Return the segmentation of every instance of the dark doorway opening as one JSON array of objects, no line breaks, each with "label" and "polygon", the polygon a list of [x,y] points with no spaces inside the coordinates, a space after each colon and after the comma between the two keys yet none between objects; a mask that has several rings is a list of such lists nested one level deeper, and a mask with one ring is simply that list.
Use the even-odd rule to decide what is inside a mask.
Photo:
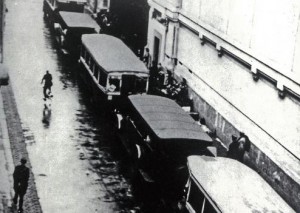
[{"label": "dark doorway opening", "polygon": [[154,38],[154,42],[153,57],[153,61],[156,63],[158,63],[159,56],[160,40],[159,38],[155,36]]}]

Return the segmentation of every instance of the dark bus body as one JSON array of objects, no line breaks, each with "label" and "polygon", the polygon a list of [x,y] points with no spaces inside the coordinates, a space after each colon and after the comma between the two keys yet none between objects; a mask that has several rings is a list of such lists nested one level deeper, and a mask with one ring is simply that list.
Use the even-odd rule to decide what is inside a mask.
[{"label": "dark bus body", "polygon": [[146,182],[153,183],[165,193],[164,197],[172,199],[179,199],[188,175],[188,171],[186,165],[187,156],[192,155],[205,155],[214,156],[212,140],[180,106],[174,101],[164,97],[142,94],[128,96],[128,102],[124,108],[117,114],[118,120],[117,126],[120,138],[124,146],[134,162],[136,163],[136,170],[138,175]]},{"label": "dark bus body", "polygon": [[81,38],[82,34],[90,34],[99,33],[100,29],[99,25],[96,22],[89,14],[80,13],[76,12],[72,12],[60,11],[59,16],[58,23],[55,23],[55,36],[58,43],[60,47],[66,53],[71,53],[77,60],[80,54]]},{"label": "dark bus body", "polygon": [[60,11],[79,12],[83,13],[85,5],[87,2],[87,0],[44,0],[43,3],[43,7],[44,17],[47,18],[48,21],[52,28],[53,26],[54,28],[54,23],[58,21],[58,16],[59,16],[58,12]]}]

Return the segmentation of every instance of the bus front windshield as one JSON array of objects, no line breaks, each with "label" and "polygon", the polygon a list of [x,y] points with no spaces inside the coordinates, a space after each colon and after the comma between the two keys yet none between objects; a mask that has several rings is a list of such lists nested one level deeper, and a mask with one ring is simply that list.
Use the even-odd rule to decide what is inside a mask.
[{"label": "bus front windshield", "polygon": [[110,76],[109,79],[108,83],[109,83],[107,87],[109,92],[119,92],[120,90],[120,83],[121,79],[117,76]]}]

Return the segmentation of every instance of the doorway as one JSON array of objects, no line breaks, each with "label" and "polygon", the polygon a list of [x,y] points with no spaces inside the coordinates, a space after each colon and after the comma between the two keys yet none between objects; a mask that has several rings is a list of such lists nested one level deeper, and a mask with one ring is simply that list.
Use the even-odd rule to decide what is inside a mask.
[{"label": "doorway", "polygon": [[156,64],[158,64],[159,56],[160,43],[160,39],[159,38],[155,36],[154,38],[154,42],[153,57],[153,62]]}]

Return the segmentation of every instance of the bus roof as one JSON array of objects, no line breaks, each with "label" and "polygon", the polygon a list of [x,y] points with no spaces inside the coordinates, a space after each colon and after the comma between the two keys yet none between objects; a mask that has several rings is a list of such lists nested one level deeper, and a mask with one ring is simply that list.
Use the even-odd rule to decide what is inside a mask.
[{"label": "bus roof", "polygon": [[259,174],[245,165],[233,159],[220,157],[196,156],[188,156],[188,165],[191,175],[210,198],[214,204],[218,207],[220,211],[225,213],[256,212],[283,212],[281,213],[295,212],[265,181]]},{"label": "bus roof", "polygon": [[57,0],[57,2],[66,3],[74,2],[81,3],[87,3],[87,0]]},{"label": "bus roof", "polygon": [[66,26],[66,27],[71,28],[91,28],[96,30],[99,29],[99,25],[97,24],[95,20],[92,19],[90,15],[82,13],[75,12],[71,12],[61,11],[59,13],[62,19],[62,20]]},{"label": "bus roof", "polygon": [[211,143],[213,141],[188,114],[174,101],[167,98],[158,96],[150,95],[142,95],[132,95],[128,97],[133,106],[150,128],[155,135],[160,139],[170,139],[199,140],[199,141]]},{"label": "bus roof", "polygon": [[149,74],[149,72],[144,63],[138,59],[138,57],[119,39],[115,37],[109,35],[101,34],[90,34],[82,36],[82,43],[88,50],[95,60],[98,65],[102,67],[105,71],[110,72],[133,72]]}]

